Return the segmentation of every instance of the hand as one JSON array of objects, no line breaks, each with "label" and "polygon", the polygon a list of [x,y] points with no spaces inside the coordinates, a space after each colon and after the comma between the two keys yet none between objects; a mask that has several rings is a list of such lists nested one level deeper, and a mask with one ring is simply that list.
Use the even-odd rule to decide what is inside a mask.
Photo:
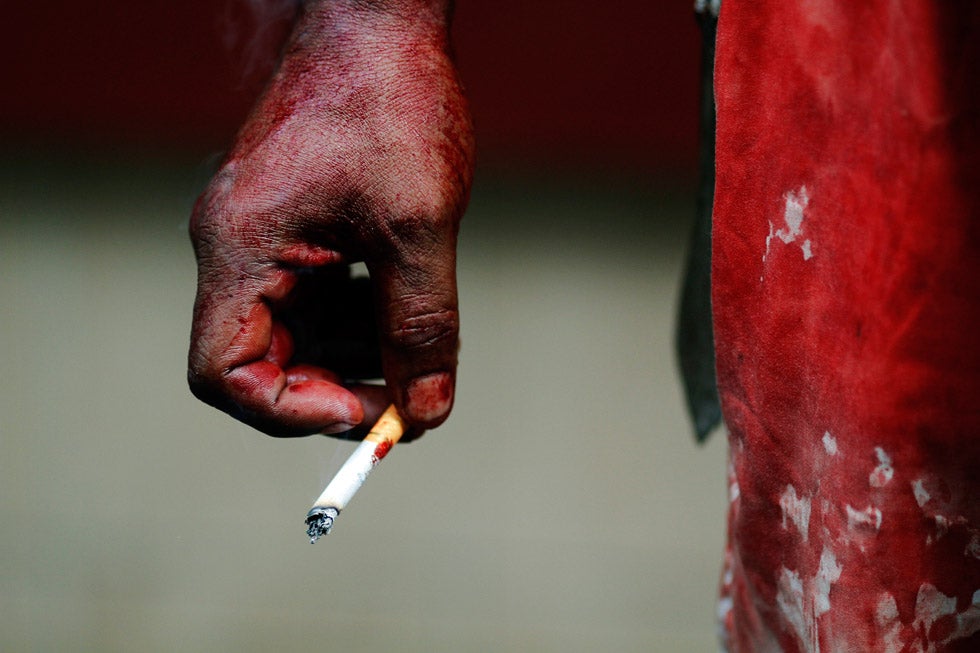
[{"label": "hand", "polygon": [[[189,359],[189,382],[194,395],[271,435],[338,433],[372,423],[391,401],[415,428],[431,428],[445,421],[453,402],[458,339],[455,252],[458,225],[467,201],[472,174],[472,129],[461,87],[448,53],[448,13],[443,2],[419,0],[371,4],[354,0],[306,4],[274,77],[240,133],[232,151],[195,206],[190,228],[199,272]],[[349,278],[348,264],[365,261],[371,282]],[[368,386],[354,381],[382,373],[387,387]]]}]

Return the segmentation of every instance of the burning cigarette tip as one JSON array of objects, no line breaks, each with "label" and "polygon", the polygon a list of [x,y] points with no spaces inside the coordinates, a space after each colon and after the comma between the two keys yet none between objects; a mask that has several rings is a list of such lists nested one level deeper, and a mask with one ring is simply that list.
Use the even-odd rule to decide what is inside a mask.
[{"label": "burning cigarette tip", "polygon": [[329,534],[335,519],[339,514],[339,510],[333,507],[322,508],[320,507],[314,507],[308,514],[305,521],[308,527],[306,532],[310,539],[311,544],[315,543],[319,537]]}]

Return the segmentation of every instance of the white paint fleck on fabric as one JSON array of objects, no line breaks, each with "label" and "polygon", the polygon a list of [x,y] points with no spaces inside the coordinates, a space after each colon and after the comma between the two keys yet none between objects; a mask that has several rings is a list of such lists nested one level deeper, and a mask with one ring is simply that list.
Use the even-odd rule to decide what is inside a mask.
[{"label": "white paint fleck on fabric", "polygon": [[783,567],[778,581],[777,604],[783,617],[795,632],[804,649],[808,653],[815,653],[819,646],[818,640],[815,633],[811,633],[804,609],[804,592],[802,580],[796,572]]},{"label": "white paint fleck on fabric", "polygon": [[[803,224],[805,216],[805,210],[811,200],[805,185],[801,185],[797,191],[788,191],[784,196],[785,202],[783,216],[785,226],[777,229],[773,222],[769,220],[769,231],[765,243],[765,250],[761,260],[765,263],[770,255],[773,239],[777,238],[785,244],[793,243],[803,235]],[[813,243],[808,237],[799,244],[805,261],[810,260],[813,256]]]},{"label": "white paint fleck on fabric", "polygon": [[878,461],[878,465],[874,469],[869,476],[869,484],[873,487],[880,488],[885,486],[892,478],[894,474],[894,470],[892,466],[892,461],[889,455],[880,447],[875,447],[875,453]]},{"label": "white paint fleck on fabric", "polygon": [[775,235],[775,225],[769,220],[769,233],[766,238],[765,245],[765,251],[762,257],[762,261],[765,262],[766,261],[771,249],[771,243]]},{"label": "white paint fleck on fabric", "polygon": [[792,485],[788,485],[780,497],[780,505],[782,512],[782,524],[784,529],[788,529],[787,519],[791,520],[799,531],[804,542],[808,541],[809,524],[811,509],[811,500],[806,497],[798,497],[796,490]]},{"label": "white paint fleck on fabric", "polygon": [[878,602],[876,613],[876,622],[878,638],[883,647],[882,653],[900,653],[903,647],[902,636],[903,627],[895,598],[890,594],[884,594]]},{"label": "white paint fleck on fabric", "polygon": [[740,496],[740,488],[733,463],[729,460],[727,472],[728,481],[729,499],[730,502],[735,502]]},{"label": "white paint fleck on fabric", "polygon": [[972,597],[972,603],[964,612],[957,614],[957,627],[953,634],[948,641],[955,639],[960,639],[971,636],[980,631],[980,590],[976,590]]},{"label": "white paint fleck on fabric", "polygon": [[786,244],[793,242],[796,238],[802,234],[802,225],[804,218],[804,210],[808,205],[810,200],[805,184],[797,191],[790,191],[785,194],[785,199],[784,220],[786,224],[786,229],[781,228],[776,231],[775,235]]},{"label": "white paint fleck on fabric", "polygon": [[[911,627],[906,628],[900,618],[896,601],[891,594],[884,594],[879,601],[876,613],[876,622],[878,637],[883,647],[883,653],[899,653],[903,651],[918,653],[935,653],[946,649],[951,642],[971,636],[980,630],[980,589],[973,594],[971,605],[957,614],[957,600],[955,596],[948,596],[927,582],[920,587],[916,598],[915,611]],[[955,627],[934,631],[933,627],[936,622],[955,615]]]},{"label": "white paint fleck on fabric", "polygon": [[914,495],[917,502],[920,507],[924,507],[927,502],[931,499],[931,495],[924,489],[923,479],[917,479],[911,482]]},{"label": "white paint fleck on fabric", "polygon": [[836,557],[831,550],[825,547],[821,555],[819,568],[814,581],[814,611],[816,618],[829,611],[830,607],[829,595],[831,587],[840,577],[843,567],[837,563]]},{"label": "white paint fleck on fabric", "polygon": [[836,439],[831,435],[829,431],[825,431],[822,440],[825,450],[827,454],[833,456],[837,455],[839,451]]},{"label": "white paint fleck on fabric", "polygon": [[842,569],[832,551],[825,547],[822,553],[818,570],[811,580],[805,581],[796,572],[783,567],[778,580],[777,602],[780,612],[785,620],[798,637],[801,649],[807,653],[819,653],[821,649],[818,620],[820,616],[831,610],[830,595],[832,585],[841,577]]},{"label": "white paint fleck on fabric", "polygon": [[849,503],[845,508],[848,520],[848,527],[853,530],[859,528],[872,529],[876,531],[880,529],[882,521],[882,513],[879,509],[869,506],[861,511],[854,509]]},{"label": "white paint fleck on fabric", "polygon": [[[956,598],[944,594],[931,584],[926,583],[921,586],[917,596],[915,608],[915,618],[911,627],[918,632],[929,633],[933,624],[943,617],[955,614],[956,610]],[[932,653],[939,650],[936,645],[940,642],[926,641],[926,648],[920,649],[925,653]]]},{"label": "white paint fleck on fabric", "polygon": [[734,565],[734,555],[731,547],[727,546],[724,555],[722,580],[717,607],[717,620],[716,624],[720,648],[723,653],[727,653],[729,649],[732,626],[732,611],[734,606],[733,585],[735,576]]},{"label": "white paint fleck on fabric", "polygon": [[810,260],[813,256],[810,238],[806,240],[802,243],[801,247],[803,254],[804,260]]},{"label": "white paint fleck on fabric", "polygon": [[729,596],[722,597],[718,600],[717,609],[717,619],[723,624],[728,618],[733,608],[733,598]]},{"label": "white paint fleck on fabric", "polygon": [[723,597],[719,599],[717,609],[717,633],[720,653],[730,653],[729,640],[729,635],[727,625],[729,621],[734,602],[732,597]]},{"label": "white paint fleck on fabric", "polygon": [[740,487],[737,481],[735,481],[730,484],[729,489],[729,496],[730,502],[735,502],[740,496]]}]

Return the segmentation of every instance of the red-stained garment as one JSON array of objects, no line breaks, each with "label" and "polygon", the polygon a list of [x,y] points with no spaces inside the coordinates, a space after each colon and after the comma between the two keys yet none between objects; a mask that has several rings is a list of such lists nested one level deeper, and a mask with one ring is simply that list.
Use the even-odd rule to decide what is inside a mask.
[{"label": "red-stained garment", "polygon": [[762,3],[734,0],[722,4],[716,58],[717,136],[712,275],[718,379],[731,448],[730,538],[721,606],[730,651],[885,652],[980,651],[980,3],[915,0],[884,2],[779,1]]}]

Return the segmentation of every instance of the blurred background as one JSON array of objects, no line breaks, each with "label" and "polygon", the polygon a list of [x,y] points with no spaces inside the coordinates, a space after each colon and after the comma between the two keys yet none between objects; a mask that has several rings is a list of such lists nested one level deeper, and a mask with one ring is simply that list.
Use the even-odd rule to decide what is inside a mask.
[{"label": "blurred background", "polygon": [[459,268],[463,337],[456,409],[447,425],[394,452],[365,486],[329,537],[312,547],[303,535],[305,511],[352,447],[323,437],[274,441],[193,400],[183,378],[196,271],[186,232],[189,210],[267,76],[292,10],[289,2],[163,0],[80,2],[51,1],[5,5],[0,44],[5,67],[0,100],[0,645],[2,651],[714,651],[714,603],[724,533],[725,451],[719,434],[699,449],[685,420],[671,344],[680,267],[694,209],[699,37],[689,3],[458,0],[455,27],[457,58],[472,101],[480,150],[477,182],[462,230]]}]

